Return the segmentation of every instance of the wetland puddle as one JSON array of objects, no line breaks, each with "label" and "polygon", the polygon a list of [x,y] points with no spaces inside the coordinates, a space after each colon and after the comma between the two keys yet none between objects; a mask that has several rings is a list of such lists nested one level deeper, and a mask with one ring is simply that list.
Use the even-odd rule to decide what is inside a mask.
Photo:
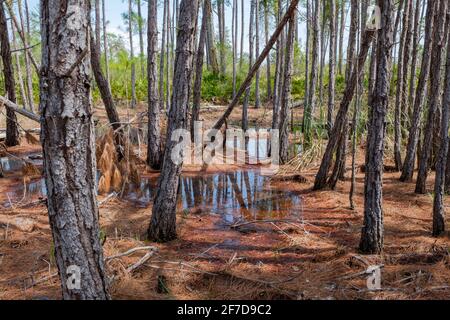
[{"label": "wetland puddle", "polygon": [[[284,191],[280,185],[274,186],[270,177],[262,175],[259,167],[241,167],[229,172],[186,174],[180,177],[178,211],[187,214],[208,214],[221,216],[226,223],[233,223],[237,221],[247,221],[299,217],[302,212],[302,199],[300,195],[291,191]],[[157,191],[158,177],[142,178],[140,185],[130,185],[119,196],[135,207],[144,208],[150,207]],[[25,203],[39,199],[45,199],[47,195],[46,185],[43,179],[36,179],[29,182],[19,183],[8,192],[4,206],[8,207],[17,203]],[[267,141],[262,140],[258,143],[250,141],[247,152],[248,158],[263,158],[267,151]],[[15,158],[0,158],[5,173],[22,170],[23,161]],[[36,165],[42,165],[42,159],[39,154],[32,154],[25,159]]]}]

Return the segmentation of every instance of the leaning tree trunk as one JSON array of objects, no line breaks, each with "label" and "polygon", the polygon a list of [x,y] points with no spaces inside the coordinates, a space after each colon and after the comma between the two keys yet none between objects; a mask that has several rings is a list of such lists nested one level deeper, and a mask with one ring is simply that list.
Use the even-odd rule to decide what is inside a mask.
[{"label": "leaning tree trunk", "polygon": [[91,65],[95,80],[99,89],[100,94],[105,107],[106,113],[112,129],[115,131],[115,143],[118,159],[122,159],[124,157],[125,151],[123,130],[120,129],[122,125],[114,101],[109,84],[107,80],[103,74],[101,67],[100,56],[100,42],[94,40],[92,31],[90,36],[91,46]]},{"label": "leaning tree trunk", "polygon": [[431,57],[433,44],[434,18],[437,7],[439,1],[434,1],[431,6],[431,2],[427,7],[427,12],[425,38],[425,44],[423,52],[421,71],[417,87],[413,113],[409,133],[409,137],[407,147],[407,151],[403,166],[402,174],[400,180],[404,182],[412,180],[414,172],[415,163],[415,159],[419,137],[419,132],[423,106],[423,102],[428,81],[430,70]]},{"label": "leaning tree trunk", "polygon": [[147,57],[148,96],[148,138],[147,163],[152,169],[159,170],[161,166],[162,157],[161,142],[160,113],[161,108],[160,105],[161,102],[159,98],[158,90],[157,67],[158,38],[157,15],[157,0],[149,0],[148,5],[148,27],[147,34],[148,38]]},{"label": "leaning tree trunk", "polygon": [[[357,79],[359,79],[364,71],[364,68],[360,68],[358,71],[354,70],[350,79],[347,83],[337,116],[333,127],[327,147],[322,160],[321,165],[315,180],[314,190],[320,190],[326,187],[328,174],[332,163],[334,153],[341,139],[341,135],[343,135],[345,126],[347,122],[349,107],[354,95],[357,83]],[[366,30],[364,34],[358,60],[358,65],[364,65],[375,33],[373,30]]]},{"label": "leaning tree trunk", "polygon": [[297,8],[299,0],[292,0],[284,16],[280,21],[269,41],[260,55],[256,60],[255,64],[251,68],[246,78],[241,85],[236,95],[224,113],[215,124],[213,128],[219,131],[225,123],[228,118],[231,114],[253,79],[256,73],[256,72],[264,61],[282,32],[286,24],[287,24],[294,12]]},{"label": "leaning tree trunk", "polygon": [[[114,102],[114,99],[111,92],[111,88],[107,79],[103,74],[100,59],[100,48],[101,38],[95,39],[94,38],[92,30],[90,35],[91,39],[91,59],[92,71],[94,74],[95,81],[97,84],[100,95],[105,106],[106,114],[112,129],[115,131],[114,137],[118,159],[123,159],[125,152],[125,142],[123,134],[123,130],[121,130],[122,124]],[[96,32],[96,37],[100,37],[100,32]],[[97,18],[100,14],[96,14]],[[98,24],[95,28],[99,28]]]},{"label": "leaning tree trunk", "polygon": [[[0,30],[4,30],[0,34],[0,53],[2,58],[5,90],[8,96],[7,98],[12,102],[16,103],[15,83],[13,65],[9,40],[6,15],[3,6],[3,2],[0,2]],[[17,123],[17,118],[15,112],[8,108],[6,108],[6,139],[5,144],[9,147],[20,145],[20,135]]]},{"label": "leaning tree trunk", "polygon": [[[435,192],[433,211],[433,236],[441,236],[445,231],[445,208],[444,204],[445,188],[445,178],[447,167],[447,160],[449,148],[449,135],[450,103],[450,41],[448,41],[447,48],[446,73],[442,106],[441,129],[441,144],[437,158],[435,184],[434,194]],[[448,21],[450,18],[447,13],[447,19]]]},{"label": "leaning tree trunk", "polygon": [[181,0],[178,24],[177,42],[173,88],[173,93],[169,117],[167,135],[167,140],[161,176],[158,183],[158,191],[154,202],[152,218],[148,231],[148,239],[158,242],[167,242],[177,238],[176,227],[176,211],[178,195],[178,189],[182,167],[183,159],[183,154],[173,155],[175,149],[179,142],[171,140],[176,130],[183,129],[187,127],[193,59],[194,45],[194,32],[197,18],[198,8],[198,0]]},{"label": "leaning tree trunk", "polygon": [[296,11],[294,13],[291,17],[287,38],[286,49],[286,58],[284,62],[284,77],[283,90],[281,94],[281,102],[280,125],[280,162],[285,165],[289,159],[289,130],[290,110],[292,106],[291,95],[294,50]]},{"label": "leaning tree trunk", "polygon": [[[96,179],[95,138],[90,93],[89,33],[90,5],[88,1],[72,0],[65,2],[57,0],[41,0],[42,65],[40,88],[41,134],[43,148],[45,180],[48,194],[48,209],[55,250],[55,257],[61,280],[63,298],[76,300],[109,299],[100,234]],[[79,286],[72,281],[79,271]]]},{"label": "leaning tree trunk", "polygon": [[361,252],[368,254],[379,254],[383,249],[384,233],[382,200],[383,196],[382,191],[383,162],[385,142],[386,126],[386,119],[389,103],[389,99],[391,64],[391,47],[393,43],[393,0],[378,0],[378,4],[381,10],[381,29],[378,33],[377,64],[377,76],[375,89],[370,114],[366,152],[365,200],[364,217],[364,224],[359,248]]}]

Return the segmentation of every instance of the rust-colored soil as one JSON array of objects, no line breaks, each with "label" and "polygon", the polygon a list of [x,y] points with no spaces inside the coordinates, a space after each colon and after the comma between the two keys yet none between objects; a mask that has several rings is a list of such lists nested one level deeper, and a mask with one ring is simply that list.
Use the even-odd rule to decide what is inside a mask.
[{"label": "rust-colored soil", "polygon": [[[303,197],[303,215],[297,220],[277,220],[246,224],[232,228],[218,215],[212,215],[201,210],[179,211],[178,216],[179,239],[169,244],[153,244],[145,241],[145,233],[151,216],[151,206],[145,208],[137,207],[131,202],[114,198],[100,206],[100,225],[107,236],[104,247],[105,255],[111,256],[139,246],[153,245],[159,248],[158,253],[133,274],[126,273],[126,268],[139,260],[146,252],[140,252],[107,263],[108,275],[115,276],[111,286],[113,299],[450,299],[450,234],[438,239],[431,237],[432,215],[432,195],[419,196],[413,193],[415,185],[398,182],[398,173],[386,173],[384,181],[385,239],[385,252],[380,256],[361,256],[357,250],[363,219],[363,193],[364,173],[357,174],[356,211],[349,210],[348,194],[350,186],[349,180],[340,183],[335,191],[311,192],[316,167],[301,173],[304,179],[291,180],[273,179],[272,188],[296,192]],[[51,276],[56,272],[53,256],[52,241],[45,205],[39,203],[39,199],[31,197],[8,199],[7,195],[19,189],[25,181],[21,171],[7,174],[0,182],[0,299],[59,299],[61,295],[59,279]],[[360,274],[371,265],[382,265],[382,290],[374,292],[367,291],[366,277]],[[35,223],[32,231],[22,231],[1,221],[16,218],[30,219]],[[261,110],[251,110],[253,122],[261,121],[261,128],[270,124],[271,113]],[[220,116],[224,108],[213,107],[202,114],[207,123],[211,123]],[[21,147],[9,149],[10,153],[23,155],[35,152],[37,147],[25,144]],[[232,115],[230,125],[241,118],[238,111]],[[359,150],[358,165],[363,165],[364,151]],[[236,169],[216,167],[209,168],[210,172]],[[104,121],[104,114],[96,109],[100,122]],[[142,167],[145,176],[156,176]],[[428,189],[432,190],[433,175]],[[127,112],[122,110],[121,114],[124,119]]]}]

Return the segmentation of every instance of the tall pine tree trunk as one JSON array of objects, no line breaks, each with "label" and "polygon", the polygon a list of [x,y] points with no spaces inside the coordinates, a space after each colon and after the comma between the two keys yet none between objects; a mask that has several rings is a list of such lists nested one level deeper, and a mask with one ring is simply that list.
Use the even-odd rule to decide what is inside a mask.
[{"label": "tall pine tree trunk", "polygon": [[389,103],[389,98],[391,65],[391,47],[393,43],[393,0],[378,0],[378,4],[381,10],[381,29],[378,33],[377,66],[377,73],[376,84],[369,118],[367,143],[365,187],[364,224],[359,248],[361,252],[368,254],[377,254],[383,251],[384,232],[383,203],[383,162],[385,142],[386,126],[386,119]]},{"label": "tall pine tree trunk", "polygon": [[157,194],[154,203],[151,221],[148,231],[148,235],[149,239],[157,242],[167,242],[176,239],[177,235],[176,230],[176,212],[179,184],[182,167],[182,155],[179,155],[179,159],[174,159],[173,153],[179,141],[172,141],[174,131],[186,128],[188,119],[189,97],[191,82],[194,45],[194,32],[197,18],[198,8],[198,0],[182,0],[180,4],[180,11],[178,21],[177,46],[176,50],[175,67],[173,82],[173,93],[169,117],[167,135],[167,142],[161,175],[158,184]]},{"label": "tall pine tree trunk", "polygon": [[[445,231],[445,208],[444,204],[445,188],[445,181],[447,166],[447,160],[449,149],[449,136],[450,104],[450,41],[447,39],[447,52],[445,81],[442,105],[441,130],[441,144],[437,158],[435,183],[434,194],[435,192],[433,211],[433,236],[441,236]],[[447,24],[450,19],[449,13],[447,15]]]},{"label": "tall pine tree trunk", "polygon": [[[42,64],[40,89],[41,133],[44,157],[44,168],[48,199],[47,205],[55,250],[55,257],[61,280],[63,298],[77,300],[109,299],[102,248],[100,241],[99,213],[97,201],[95,139],[90,93],[90,64],[88,52],[89,48],[89,33],[90,5],[88,1],[80,0],[70,0],[66,3],[58,0],[41,0]],[[79,287],[72,287],[71,276],[77,275],[77,271],[81,271]]]},{"label": "tall pine tree trunk", "polygon": [[335,105],[335,92],[336,60],[336,0],[330,0],[330,39],[329,62],[329,72],[328,101],[327,124],[327,128],[329,134],[333,126],[333,117]]},{"label": "tall pine tree trunk", "polygon": [[416,154],[419,137],[419,132],[423,106],[424,98],[430,72],[431,54],[432,54],[435,13],[437,9],[436,5],[440,1],[434,1],[427,6],[427,12],[425,38],[425,43],[423,53],[421,71],[417,87],[414,105],[413,116],[412,116],[406,155],[403,166],[402,173],[400,180],[404,182],[412,180],[414,171]]},{"label": "tall pine tree trunk", "polygon": [[[3,2],[0,2],[0,30],[4,30],[0,34],[0,53],[2,58],[5,90],[8,96],[7,98],[12,102],[16,103],[15,83],[13,65],[9,40],[6,15],[3,5]],[[6,111],[6,140],[5,142],[6,146],[10,147],[19,145],[20,141],[20,136],[18,127],[16,114],[11,109],[7,108]]]},{"label": "tall pine tree trunk", "polygon": [[148,21],[147,40],[148,44],[147,51],[147,63],[148,93],[148,140],[147,163],[152,169],[159,170],[162,164],[161,136],[160,119],[161,102],[158,91],[157,66],[158,42],[157,9],[157,0],[149,0],[148,5]]},{"label": "tall pine tree trunk", "polygon": [[419,159],[419,169],[416,187],[416,193],[421,194],[426,194],[426,184],[429,167],[429,162],[433,145],[434,132],[437,110],[438,112],[441,94],[441,68],[443,52],[448,36],[446,24],[446,15],[439,13],[447,12],[448,2],[444,0],[435,0],[441,3],[435,21],[433,35],[434,36],[431,62],[429,95],[428,104],[428,113],[421,152]]},{"label": "tall pine tree trunk", "polygon": [[287,163],[289,159],[289,128],[290,112],[292,105],[291,96],[292,78],[293,66],[294,52],[296,12],[295,11],[289,22],[289,27],[286,44],[286,57],[284,63],[284,78],[283,89],[281,99],[280,129],[280,162],[283,164]]}]

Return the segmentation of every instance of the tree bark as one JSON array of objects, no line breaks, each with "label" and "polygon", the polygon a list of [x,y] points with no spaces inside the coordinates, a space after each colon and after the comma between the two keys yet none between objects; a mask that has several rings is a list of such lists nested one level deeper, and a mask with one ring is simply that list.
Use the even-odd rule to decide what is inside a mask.
[{"label": "tree bark", "polygon": [[408,50],[409,46],[407,37],[409,30],[409,23],[412,1],[413,0],[404,0],[404,6],[402,28],[399,49],[399,57],[397,71],[397,79],[395,109],[394,132],[394,151],[395,165],[398,172],[402,169],[402,158],[401,154],[402,138],[402,113],[407,101],[404,101],[405,85],[405,81],[407,77],[407,68],[406,71],[406,78],[404,74],[405,68],[404,64],[408,61],[404,61],[409,54]]},{"label": "tree bark", "polygon": [[193,92],[193,105],[192,109],[191,130],[191,138],[194,142],[195,126],[194,128],[195,122],[199,120],[200,108],[203,71],[204,57],[206,40],[207,26],[208,20],[207,22],[206,7],[206,0],[203,5],[203,13],[198,46],[197,53],[195,71],[195,78]]},{"label": "tree bark", "polygon": [[[8,96],[7,99],[14,103],[16,103],[15,83],[13,65],[9,40],[6,16],[2,1],[0,4],[0,30],[4,30],[0,34],[0,48],[3,65],[3,69],[5,90]],[[20,145],[20,135],[18,127],[16,113],[7,107],[6,110],[6,137],[5,144],[9,147]]]},{"label": "tree bark", "polygon": [[[206,12],[208,20],[207,37],[207,46],[209,53],[209,61],[210,65],[209,66],[211,70],[214,74],[219,74],[219,65],[217,59],[217,55],[215,47],[214,38],[213,24],[212,17],[212,11],[211,0],[203,0],[206,1],[206,9],[205,14]],[[242,55],[241,58],[242,60]]]},{"label": "tree bark", "polygon": [[[260,23],[259,25],[260,0],[255,0],[255,57],[259,57],[260,47]],[[258,109],[260,108],[260,70],[258,70],[255,77],[255,108]]]},{"label": "tree bark", "polygon": [[340,9],[340,20],[339,41],[339,52],[338,65],[338,69],[339,75],[343,75],[343,46],[345,29],[346,15],[346,11],[345,7],[346,0],[342,0],[341,2]]},{"label": "tree bark", "polygon": [[111,82],[109,65],[108,46],[107,32],[106,23],[106,11],[105,4],[106,0],[102,0],[102,14],[103,20],[102,18],[103,34],[103,40],[105,65],[105,69],[106,79],[108,82],[109,86]]},{"label": "tree bark", "polygon": [[[43,147],[45,180],[48,194],[48,211],[55,249],[55,256],[61,280],[63,298],[77,300],[109,300],[102,248],[100,241],[99,215],[97,201],[95,145],[94,127],[90,97],[89,55],[82,54],[89,48],[90,5],[88,1],[70,0],[66,3],[58,0],[41,0],[42,64],[40,85],[41,137]],[[79,288],[72,288],[70,269],[73,265],[79,268],[81,279]]]},{"label": "tree bark", "polygon": [[335,81],[336,71],[336,9],[336,0],[330,0],[330,39],[329,62],[329,72],[328,101],[327,124],[327,130],[330,135],[333,125],[333,119],[335,104],[335,87],[336,79]]},{"label": "tree bark", "polygon": [[161,110],[158,92],[157,65],[158,39],[157,14],[157,0],[149,0],[148,5],[148,23],[147,38],[148,42],[147,53],[147,67],[148,89],[148,148],[147,163],[152,169],[157,170],[161,169],[162,154],[161,145],[160,111]]},{"label": "tree bark", "polygon": [[381,29],[378,33],[377,66],[377,76],[375,90],[373,97],[373,103],[371,107],[366,152],[365,200],[364,217],[364,222],[359,249],[362,253],[369,254],[377,254],[382,252],[384,239],[383,196],[382,189],[383,183],[382,179],[384,166],[383,162],[385,142],[386,126],[386,116],[389,104],[390,79],[391,67],[390,63],[391,59],[391,47],[393,43],[393,0],[378,0],[378,5],[381,10]]},{"label": "tree bark", "polygon": [[133,17],[132,0],[129,0],[128,3],[129,4],[128,9],[128,13],[129,17],[128,21],[129,25],[128,24],[129,32],[130,53],[131,67],[131,108],[134,109],[136,108],[136,102],[137,104],[136,97],[136,68],[134,60],[134,53],[133,34],[133,30],[132,21]]},{"label": "tree bark", "polygon": [[[35,107],[34,106],[33,78],[32,70],[29,56],[25,51],[24,58],[25,62],[26,82],[26,88],[28,99],[29,107],[31,112],[34,112]],[[25,18],[23,15],[22,9],[19,3],[19,12],[21,19],[22,30],[26,30],[26,33],[24,47],[28,48],[30,44],[30,35],[31,31],[28,4],[27,0],[24,1],[25,7]]]},{"label": "tree bark", "polygon": [[[255,2],[258,0],[251,0],[250,11],[249,35],[249,69],[250,71],[253,64],[254,41],[254,31],[255,6]],[[242,128],[244,131],[248,130],[248,112],[251,89],[252,82],[250,82],[247,87],[245,95],[243,104],[242,119]],[[259,68],[256,72],[257,75]]]},{"label": "tree bark", "polygon": [[[447,52],[445,81],[442,105],[441,130],[441,144],[437,158],[435,183],[434,192],[435,193],[433,209],[433,236],[439,236],[445,233],[445,208],[444,204],[445,188],[445,179],[447,167],[447,160],[449,149],[449,136],[450,104],[450,41],[447,40]],[[447,25],[450,18],[450,16],[447,12]]]},{"label": "tree bark", "polygon": [[[315,180],[314,190],[320,190],[326,187],[328,174],[332,163],[334,153],[341,139],[341,135],[343,135],[345,126],[348,121],[348,113],[349,107],[354,95],[357,83],[357,79],[361,77],[361,74],[365,71],[361,67],[358,73],[354,70],[349,82],[347,82],[346,87],[335,122],[327,147],[322,160],[321,165]],[[365,30],[358,59],[358,65],[365,65],[369,49],[373,40],[375,32],[372,30]]]},{"label": "tree bark", "polygon": [[198,0],[182,0],[180,4],[180,10],[178,24],[177,44],[173,85],[172,105],[170,109],[167,134],[167,140],[161,176],[158,183],[158,191],[154,202],[152,218],[148,231],[148,239],[158,242],[167,242],[176,239],[177,235],[176,230],[176,213],[178,189],[182,167],[182,161],[176,162],[172,154],[179,141],[173,141],[173,135],[176,130],[187,128],[190,89],[192,72],[192,66],[194,46],[194,32],[197,18],[198,8]]},{"label": "tree bark", "polygon": [[284,77],[283,90],[281,98],[280,130],[280,162],[285,165],[289,159],[289,128],[290,112],[292,105],[291,97],[292,77],[293,67],[294,51],[296,11],[294,13],[291,17],[287,38],[286,49],[286,58],[284,64]]},{"label": "tree bark", "polygon": [[304,132],[306,141],[310,141],[311,137],[311,133],[312,119],[316,109],[317,101],[316,91],[317,87],[318,76],[319,58],[320,48],[319,44],[320,40],[320,25],[321,5],[320,0],[315,0],[314,10],[313,27],[313,39],[312,56],[312,60],[310,78],[310,87],[308,92],[309,94],[307,108],[305,112],[303,124]]},{"label": "tree bark", "polygon": [[426,31],[421,70],[416,92],[416,96],[411,126],[410,126],[406,157],[403,166],[402,174],[400,180],[404,182],[411,181],[413,177],[417,147],[419,136],[419,128],[421,120],[424,96],[430,72],[431,52],[433,45],[434,20],[435,13],[437,9],[435,5],[439,2],[434,0],[433,5],[427,5]]},{"label": "tree bark", "polygon": [[430,84],[428,104],[428,116],[425,129],[422,147],[419,159],[419,169],[415,193],[422,194],[426,194],[426,184],[429,167],[429,161],[433,145],[434,131],[437,112],[439,108],[441,92],[441,73],[442,59],[448,36],[448,26],[446,26],[446,15],[440,13],[447,13],[448,1],[441,1],[435,0],[441,3],[434,23],[435,27],[433,32],[434,36],[431,62],[430,79]]},{"label": "tree bark", "polygon": [[411,71],[410,74],[411,74],[409,86],[409,98],[408,103],[409,107],[408,114],[410,117],[412,114],[412,107],[414,103],[415,99],[415,90],[417,79],[416,73],[417,59],[419,48],[418,44],[420,36],[419,36],[421,29],[421,13],[421,0],[416,0],[416,3],[413,28],[414,27],[412,47]]}]

